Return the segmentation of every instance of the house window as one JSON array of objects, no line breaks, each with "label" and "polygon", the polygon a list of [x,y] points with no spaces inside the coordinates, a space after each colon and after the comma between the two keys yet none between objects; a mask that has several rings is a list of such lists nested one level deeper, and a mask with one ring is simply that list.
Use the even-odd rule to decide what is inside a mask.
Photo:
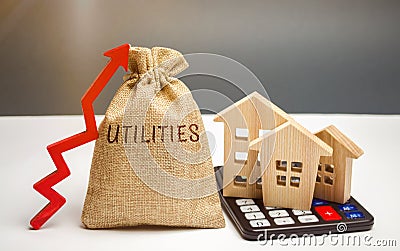
[{"label": "house window", "polygon": [[287,169],[287,161],[283,160],[277,160],[276,163],[276,169],[280,171],[285,171],[286,173]]},{"label": "house window", "polygon": [[235,161],[241,162],[245,162],[246,161],[248,157],[248,153],[246,152],[235,152]]},{"label": "house window", "polygon": [[249,133],[248,129],[244,128],[236,128],[235,130],[235,134],[236,138],[241,139],[247,139],[249,135]]},{"label": "house window", "polygon": [[297,187],[299,187],[300,183],[300,177],[298,177],[292,176],[290,180],[290,186]]},{"label": "house window", "polygon": [[257,160],[256,165],[259,166],[261,165],[261,160],[260,153],[258,153],[257,156]]},{"label": "house window", "polygon": [[318,166],[318,170],[317,175],[316,182],[319,183],[323,182],[326,185],[330,185],[330,186],[334,185],[334,178],[332,175],[334,172],[334,166],[335,165],[331,164],[320,163]]},{"label": "house window", "polygon": [[325,171],[331,173],[335,172],[334,171],[334,165],[330,164],[325,164]]},{"label": "house window", "polygon": [[302,162],[291,162],[291,170],[292,172],[296,172],[301,173],[302,171]]},{"label": "house window", "polygon": [[[302,173],[303,166],[302,162],[296,161],[291,162],[290,165],[290,170],[288,170],[288,161],[284,160],[276,160],[277,181],[277,185],[284,186],[286,186],[286,176],[290,177],[289,183],[291,187],[297,187],[297,189],[300,185],[300,177],[296,176],[292,176],[291,173]],[[281,173],[281,172],[285,172],[286,173]]]},{"label": "house window", "polygon": [[324,176],[324,183],[329,185],[333,185],[333,178],[329,176]]},{"label": "house window", "polygon": [[277,175],[277,185],[280,186],[286,186],[286,176],[282,175]]},{"label": "house window", "polygon": [[262,187],[262,178],[260,178],[262,177],[258,178],[256,184],[256,188],[261,189]]},{"label": "house window", "polygon": [[242,176],[238,175],[239,176],[235,176],[234,183],[234,184],[244,186],[246,186],[247,182],[247,178],[246,176]]}]

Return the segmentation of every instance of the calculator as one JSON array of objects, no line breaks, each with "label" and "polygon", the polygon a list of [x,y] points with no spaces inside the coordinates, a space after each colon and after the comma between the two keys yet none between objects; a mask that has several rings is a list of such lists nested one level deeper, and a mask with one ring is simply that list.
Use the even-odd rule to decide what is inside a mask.
[{"label": "calculator", "polygon": [[249,199],[230,197],[224,197],[222,187],[222,165],[214,168],[216,173],[216,177],[219,190],[219,194],[223,208],[232,220],[240,234],[245,240],[259,240],[283,238],[288,238],[294,235],[299,236],[332,234],[365,231],[372,229],[374,222],[373,216],[359,203],[352,197],[344,204],[340,204],[313,198],[311,210],[307,211],[282,208],[264,207],[262,199]]}]

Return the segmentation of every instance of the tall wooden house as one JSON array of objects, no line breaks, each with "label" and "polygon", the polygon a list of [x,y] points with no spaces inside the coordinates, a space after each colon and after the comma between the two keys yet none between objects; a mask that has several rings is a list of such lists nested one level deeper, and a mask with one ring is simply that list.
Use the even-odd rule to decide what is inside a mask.
[{"label": "tall wooden house", "polygon": [[261,181],[260,177],[261,175],[260,158],[257,151],[253,151],[249,150],[249,143],[267,131],[276,128],[291,119],[286,113],[267,99],[258,93],[254,92],[246,97],[218,113],[214,120],[216,122],[224,122],[224,163],[223,186],[224,184],[223,195],[225,196],[249,198],[262,198]]}]

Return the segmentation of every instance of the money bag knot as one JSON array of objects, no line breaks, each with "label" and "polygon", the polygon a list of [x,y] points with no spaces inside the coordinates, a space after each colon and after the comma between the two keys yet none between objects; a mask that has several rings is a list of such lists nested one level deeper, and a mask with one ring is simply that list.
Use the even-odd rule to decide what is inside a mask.
[{"label": "money bag knot", "polygon": [[129,68],[130,72],[124,76],[124,81],[140,78],[138,80],[144,84],[155,84],[155,91],[161,90],[164,86],[169,84],[174,76],[178,74],[187,68],[188,64],[181,53],[172,49],[161,47],[155,47],[151,49],[140,47],[131,47],[129,54]]}]

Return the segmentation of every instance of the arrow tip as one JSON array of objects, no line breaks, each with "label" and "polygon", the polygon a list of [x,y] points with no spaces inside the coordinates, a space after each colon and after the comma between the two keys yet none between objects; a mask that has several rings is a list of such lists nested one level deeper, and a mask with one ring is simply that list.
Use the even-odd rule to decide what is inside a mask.
[{"label": "arrow tip", "polygon": [[116,62],[118,65],[122,66],[125,70],[126,72],[128,69],[128,62],[130,45],[128,44],[124,44],[120,46],[119,46],[105,52],[104,55],[105,56],[110,57],[112,61]]}]

